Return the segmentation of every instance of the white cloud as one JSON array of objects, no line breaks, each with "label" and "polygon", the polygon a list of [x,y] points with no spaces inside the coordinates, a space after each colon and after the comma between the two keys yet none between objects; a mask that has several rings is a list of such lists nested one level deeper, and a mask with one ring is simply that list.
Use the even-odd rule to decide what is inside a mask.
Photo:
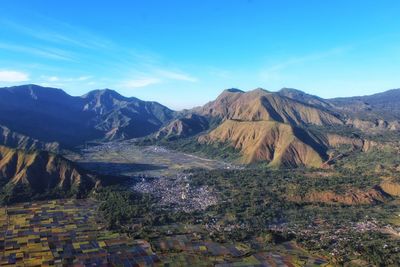
[{"label": "white cloud", "polygon": [[55,76],[52,76],[48,78],[48,81],[54,82],[59,80],[59,78]]},{"label": "white cloud", "polygon": [[47,82],[59,82],[70,83],[84,81],[90,80],[93,77],[91,76],[87,76],[71,77],[67,77],[49,76],[41,76],[41,79],[46,81]]},{"label": "white cloud", "polygon": [[29,80],[29,75],[25,73],[17,71],[9,70],[2,70],[4,71],[0,71],[0,82],[24,82]]},{"label": "white cloud", "polygon": [[123,86],[121,87],[132,88],[137,88],[144,87],[162,82],[157,78],[153,78],[149,77],[147,78],[142,78],[130,80],[126,81],[121,84]]},{"label": "white cloud", "polygon": [[79,81],[84,81],[88,80],[92,78],[92,76],[81,76],[76,79]]},{"label": "white cloud", "polygon": [[185,81],[192,82],[196,82],[197,80],[198,79],[194,77],[184,73],[160,69],[156,71],[156,73],[165,78],[173,80]]}]

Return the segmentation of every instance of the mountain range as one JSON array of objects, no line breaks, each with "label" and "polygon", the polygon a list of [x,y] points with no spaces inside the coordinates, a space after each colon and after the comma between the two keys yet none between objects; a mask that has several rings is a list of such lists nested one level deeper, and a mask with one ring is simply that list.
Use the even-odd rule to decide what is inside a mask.
[{"label": "mountain range", "polygon": [[260,88],[246,92],[236,89],[226,89],[214,100],[200,107],[182,111],[174,111],[156,102],[143,101],[133,97],[125,97],[109,89],[92,91],[82,96],[71,96],[60,89],[42,87],[35,85],[0,88],[0,144],[21,149],[37,149],[55,151],[61,148],[73,148],[92,141],[106,141],[148,137],[155,141],[160,140],[175,140],[191,138],[197,143],[208,145],[220,144],[234,147],[240,154],[242,163],[266,162],[272,166],[280,166],[295,167],[300,166],[319,167],[331,162],[334,155],[329,152],[333,148],[349,144],[353,149],[367,150],[376,145],[373,136],[384,133],[400,131],[400,89],[391,90],[383,93],[367,96],[345,98],[325,99],[294,89],[284,88],[277,92],[271,92]]},{"label": "mountain range", "polygon": [[166,107],[155,102],[142,101],[136,98],[126,98],[111,90],[96,90],[79,97],[70,96],[60,89],[42,87],[35,85],[0,88],[0,124],[15,132],[46,143],[56,142],[65,147],[71,148],[92,140],[109,140],[134,138],[144,136],[157,130],[165,123],[174,117],[174,112]]},{"label": "mountain range", "polygon": [[[60,155],[64,150],[79,149],[88,142],[105,142],[132,139],[149,141],[153,144],[180,142],[192,144],[197,149],[202,146],[213,147],[221,153],[227,153],[233,149],[238,153],[237,162],[243,164],[263,163],[271,167],[297,168],[303,166],[321,168],[329,167],[350,152],[357,151],[361,153],[375,148],[380,149],[390,146],[397,146],[400,134],[400,89],[369,96],[329,99],[325,99],[294,89],[285,88],[277,92],[272,92],[259,88],[246,92],[236,89],[226,89],[214,100],[202,106],[182,111],[174,111],[156,102],[145,101],[132,97],[125,97],[112,90],[94,90],[82,96],[71,96],[60,89],[43,87],[34,85],[0,88],[0,200],[4,203],[46,197],[84,196],[100,185],[110,183],[119,179],[106,177],[88,171]],[[391,185],[384,185],[393,191],[399,190]]]},{"label": "mountain range", "polygon": [[[379,111],[386,100],[388,106],[399,109],[400,95],[400,90],[395,90],[390,92],[397,92],[397,96],[383,97],[386,93],[376,95],[372,97],[359,97],[365,100],[363,105],[357,110],[358,105],[352,107],[351,112],[349,111],[353,98],[337,100],[324,99],[310,95],[298,90],[285,88],[277,92],[271,92],[259,88],[252,91],[246,92],[236,89],[229,89],[222,92],[217,99],[190,111],[198,116],[195,120],[199,121],[199,115],[203,120],[218,121],[217,125],[207,130],[202,127],[196,132],[201,135],[197,138],[198,142],[211,145],[217,143],[230,145],[240,151],[242,163],[267,162],[271,166],[279,166],[296,167],[301,166],[320,167],[327,163],[331,163],[334,156],[329,150],[342,146],[349,145],[353,148],[365,151],[377,145],[373,140],[374,135],[384,132],[399,132],[399,119],[392,114],[388,116]],[[183,127],[189,127],[190,117],[186,116],[173,122],[163,128],[161,132],[168,132],[167,136],[176,138],[185,137],[188,130]],[[371,107],[368,111],[363,110],[364,106]],[[368,116],[357,116],[368,112]],[[375,97],[382,101],[374,101]],[[175,126],[180,124],[180,128]]]}]

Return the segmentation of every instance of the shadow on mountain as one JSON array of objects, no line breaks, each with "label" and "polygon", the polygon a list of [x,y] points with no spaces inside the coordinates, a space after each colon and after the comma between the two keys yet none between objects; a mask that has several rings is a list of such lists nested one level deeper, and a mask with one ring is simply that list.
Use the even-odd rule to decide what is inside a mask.
[{"label": "shadow on mountain", "polygon": [[94,171],[101,174],[106,174],[119,175],[124,173],[139,172],[157,170],[167,169],[167,166],[151,164],[133,163],[124,163],[102,162],[79,162],[80,166],[85,169]]}]

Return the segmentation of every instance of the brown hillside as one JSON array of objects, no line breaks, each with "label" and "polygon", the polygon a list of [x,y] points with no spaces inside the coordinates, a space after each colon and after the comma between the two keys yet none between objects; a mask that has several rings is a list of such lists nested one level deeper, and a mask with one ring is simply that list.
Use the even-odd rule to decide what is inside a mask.
[{"label": "brown hillside", "polygon": [[317,167],[321,166],[324,160],[324,154],[317,150],[321,149],[310,140],[303,141],[291,125],[269,121],[241,121],[227,120],[210,133],[199,138],[199,142],[205,143],[226,142],[230,143],[243,154],[243,162],[248,163],[259,161],[268,161],[271,166],[277,166],[281,165],[288,166],[298,166],[303,165]]},{"label": "brown hillside", "polygon": [[249,121],[256,121],[261,120],[270,121],[274,121],[296,125],[310,124],[321,125],[344,124],[341,120],[334,115],[328,112],[306,104],[301,103],[289,98],[280,95],[276,93],[272,93],[262,89],[258,89],[248,92],[226,90],[215,100],[194,111],[206,116],[219,117],[223,119],[229,119]]},{"label": "brown hillside", "polygon": [[155,135],[155,138],[159,139],[162,138],[173,138],[186,137],[194,135],[199,133],[209,128],[209,123],[207,119],[201,116],[194,114],[189,114],[188,116],[174,120],[164,127],[159,130]]},{"label": "brown hillside", "polygon": [[296,197],[290,200],[296,201],[318,203],[338,203],[350,205],[367,204],[371,204],[380,202],[384,202],[386,199],[385,193],[378,189],[373,188],[365,191],[358,189],[353,189],[343,194],[339,194],[332,191],[327,191],[311,192],[307,194],[303,197]]},{"label": "brown hillside", "polygon": [[60,189],[66,192],[72,190],[78,194],[86,193],[96,185],[97,179],[94,175],[87,173],[76,166],[71,162],[60,156],[47,152],[39,151],[28,152],[21,150],[0,146],[0,180],[9,187],[14,187],[20,185],[27,186],[34,194],[38,194],[55,189]]},{"label": "brown hillside", "polygon": [[386,193],[392,196],[400,196],[400,183],[391,181],[384,181],[379,185],[382,190]]}]

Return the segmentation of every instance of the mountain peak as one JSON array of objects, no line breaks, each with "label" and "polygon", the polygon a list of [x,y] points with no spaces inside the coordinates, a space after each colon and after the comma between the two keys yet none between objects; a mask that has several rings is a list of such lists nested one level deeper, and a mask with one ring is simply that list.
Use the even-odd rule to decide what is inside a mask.
[{"label": "mountain peak", "polygon": [[298,89],[292,88],[287,88],[285,87],[281,89],[277,92],[280,93],[284,93],[282,94],[288,93],[290,93],[303,94],[301,95],[306,94],[305,92]]},{"label": "mountain peak", "polygon": [[34,84],[25,84],[27,85],[23,85],[8,87],[2,88],[2,90],[5,90],[11,93],[26,94],[30,94],[33,98],[37,99],[38,95],[48,95],[61,94],[66,95],[66,93],[61,89],[49,87],[46,87]]},{"label": "mountain peak", "polygon": [[259,87],[258,88],[245,92],[248,94],[257,95],[261,95],[270,94],[271,92],[263,88]]},{"label": "mountain peak", "polygon": [[259,87],[255,89],[250,91],[251,92],[264,92],[268,93],[271,92],[263,88]]},{"label": "mountain peak", "polygon": [[89,98],[93,97],[102,98],[111,98],[119,100],[127,100],[128,98],[123,96],[116,91],[111,89],[106,88],[104,89],[99,89],[93,90],[82,96],[82,98]]},{"label": "mountain peak", "polygon": [[228,89],[225,89],[224,92],[233,93],[243,93],[245,92],[241,90],[236,88],[232,88]]}]

